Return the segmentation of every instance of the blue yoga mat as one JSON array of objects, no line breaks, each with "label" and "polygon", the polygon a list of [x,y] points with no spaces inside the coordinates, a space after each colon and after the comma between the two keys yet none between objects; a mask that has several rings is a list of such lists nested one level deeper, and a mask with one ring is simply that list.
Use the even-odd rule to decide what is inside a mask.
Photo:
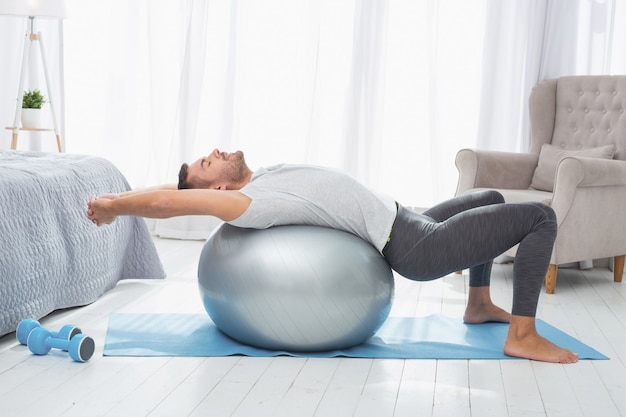
[{"label": "blue yoga mat", "polygon": [[[515,359],[501,353],[509,325],[501,323],[489,323],[477,325],[464,324],[461,320],[439,315],[432,315],[425,317],[390,317],[374,336],[361,345],[343,350],[307,353],[264,350],[240,343],[220,332],[206,314],[127,314],[115,313],[110,316],[104,351],[104,356],[221,356],[242,355],[258,357],[267,357],[283,355],[302,357],[400,358],[405,359]],[[537,331],[552,342],[578,353],[580,359],[609,359],[606,356],[541,320],[537,320]]]}]

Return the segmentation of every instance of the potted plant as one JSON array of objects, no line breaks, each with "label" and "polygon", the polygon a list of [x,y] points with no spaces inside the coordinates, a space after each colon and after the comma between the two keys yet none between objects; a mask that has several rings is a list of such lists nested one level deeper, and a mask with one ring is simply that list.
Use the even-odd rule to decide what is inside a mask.
[{"label": "potted plant", "polygon": [[41,108],[44,103],[46,103],[46,97],[37,89],[30,91],[25,91],[23,97],[21,119],[23,128],[41,128]]}]

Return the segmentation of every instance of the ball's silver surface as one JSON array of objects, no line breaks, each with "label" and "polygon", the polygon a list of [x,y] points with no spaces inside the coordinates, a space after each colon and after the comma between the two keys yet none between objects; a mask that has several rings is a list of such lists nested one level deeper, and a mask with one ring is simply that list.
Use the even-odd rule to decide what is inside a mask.
[{"label": "ball's silver surface", "polygon": [[200,292],[205,309],[218,328],[232,338],[246,344],[266,349],[296,351],[323,351],[347,348],[360,344],[373,335],[386,319],[391,307],[394,291],[393,274],[385,259],[373,246],[352,234],[328,228],[309,226],[281,226],[261,230],[239,228],[222,223],[205,243],[199,260],[198,277]]}]

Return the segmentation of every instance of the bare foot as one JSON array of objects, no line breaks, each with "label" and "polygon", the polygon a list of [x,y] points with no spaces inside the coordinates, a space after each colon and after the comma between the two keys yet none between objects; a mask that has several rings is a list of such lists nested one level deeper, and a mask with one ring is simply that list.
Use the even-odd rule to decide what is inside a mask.
[{"label": "bare foot", "polygon": [[471,324],[480,324],[490,322],[496,322],[509,323],[511,318],[511,314],[499,307],[493,304],[486,306],[482,306],[479,308],[467,306],[463,319],[464,323]]},{"label": "bare foot", "polygon": [[463,318],[464,322],[468,324],[479,324],[489,322],[500,322],[509,323],[511,318],[510,314],[501,308],[493,304],[491,300],[488,286],[484,287],[470,287],[468,297],[468,303]]},{"label": "bare foot", "polygon": [[504,353],[509,356],[519,357],[539,361],[557,363],[576,363],[578,360],[578,354],[557,346],[541,336],[536,331],[534,317],[526,317],[513,315],[511,319],[509,330],[504,346]]}]

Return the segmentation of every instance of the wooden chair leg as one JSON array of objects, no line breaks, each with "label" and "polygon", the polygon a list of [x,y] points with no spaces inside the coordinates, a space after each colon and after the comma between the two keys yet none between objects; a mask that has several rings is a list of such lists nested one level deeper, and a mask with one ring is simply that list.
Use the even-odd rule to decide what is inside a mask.
[{"label": "wooden chair leg", "polygon": [[622,277],[624,272],[624,268],[626,257],[626,255],[623,255],[619,256],[615,256],[614,259],[614,282],[622,282]]},{"label": "wooden chair leg", "polygon": [[546,291],[547,294],[554,294],[555,290],[556,282],[557,277],[558,265],[554,264],[550,264],[547,271],[545,279]]}]

